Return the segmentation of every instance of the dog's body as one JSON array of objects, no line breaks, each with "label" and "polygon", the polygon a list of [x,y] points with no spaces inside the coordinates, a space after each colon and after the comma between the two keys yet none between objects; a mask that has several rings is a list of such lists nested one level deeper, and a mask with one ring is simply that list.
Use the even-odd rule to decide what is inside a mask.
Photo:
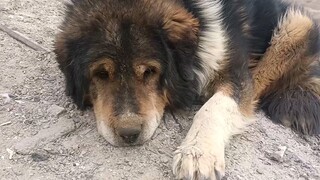
[{"label": "dog's body", "polygon": [[68,94],[81,109],[91,104],[95,112],[99,132],[113,145],[130,145],[141,144],[150,138],[159,124],[166,108],[176,109],[190,106],[198,96],[205,102],[194,118],[193,124],[186,138],[174,155],[173,171],[177,179],[217,179],[224,174],[224,147],[231,135],[236,133],[250,122],[256,108],[261,107],[272,120],[290,127],[299,132],[306,134],[320,134],[320,67],[319,63],[320,39],[318,25],[303,9],[275,0],[120,0],[79,0],[69,5],[65,20],[61,27],[62,31],[57,37],[55,52],[61,69],[66,77]]}]

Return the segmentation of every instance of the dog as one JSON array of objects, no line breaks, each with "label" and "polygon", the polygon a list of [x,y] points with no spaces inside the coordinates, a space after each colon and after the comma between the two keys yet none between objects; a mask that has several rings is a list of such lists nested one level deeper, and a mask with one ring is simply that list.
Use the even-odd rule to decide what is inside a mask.
[{"label": "dog", "polygon": [[320,133],[320,43],[319,28],[316,22],[302,7],[277,0],[111,0],[74,0],[66,6],[66,14],[55,42],[55,50],[57,62],[66,79],[66,92],[81,110],[92,107],[94,112],[99,133],[111,144],[117,146],[141,145],[152,137],[162,118],[165,111],[169,109],[173,111],[190,107],[197,100],[203,100],[203,105],[194,117],[193,123],[185,139],[175,152],[173,162],[173,173],[176,179],[221,179],[225,172],[224,149],[231,136],[240,132],[247,125],[253,122],[256,110],[262,109],[274,122],[282,124],[301,134],[315,135]]}]

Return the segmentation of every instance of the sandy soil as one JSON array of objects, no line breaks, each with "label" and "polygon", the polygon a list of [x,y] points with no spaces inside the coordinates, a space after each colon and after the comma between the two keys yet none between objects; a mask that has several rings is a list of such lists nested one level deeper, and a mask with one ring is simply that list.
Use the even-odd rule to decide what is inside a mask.
[{"label": "sandy soil", "polygon": [[[114,148],[98,135],[93,116],[91,111],[85,112],[78,111],[64,93],[64,82],[63,77],[57,67],[54,55],[51,51],[55,33],[63,15],[63,0],[0,0],[0,23],[20,33],[38,43],[49,51],[41,52],[33,50],[0,31],[0,179],[8,180],[13,179],[104,179],[116,180],[120,179],[141,180],[172,179],[171,167],[173,150],[179,145],[186,133],[191,123],[193,111],[184,113],[179,118],[183,127],[182,131],[169,114],[167,117],[168,125],[162,124],[151,141],[140,147],[120,148]],[[241,135],[235,136],[226,150],[227,156],[227,180],[249,179],[268,180],[279,179],[320,180],[320,137],[302,137],[283,127],[273,124],[262,115],[258,113],[256,123],[251,126]],[[302,2],[313,9],[309,10],[320,20],[320,0],[306,0]],[[286,149],[282,157],[278,157],[281,149]]]}]

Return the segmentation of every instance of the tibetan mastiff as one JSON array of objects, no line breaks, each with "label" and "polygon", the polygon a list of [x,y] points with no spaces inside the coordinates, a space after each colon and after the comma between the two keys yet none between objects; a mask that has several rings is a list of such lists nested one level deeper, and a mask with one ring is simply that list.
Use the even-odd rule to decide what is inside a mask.
[{"label": "tibetan mastiff", "polygon": [[177,110],[189,107],[197,100],[202,100],[203,104],[195,116],[193,123],[185,139],[174,154],[173,173],[177,179],[220,179],[225,173],[224,149],[230,137],[239,131],[253,120],[255,110],[262,109],[274,122],[283,124],[302,134],[320,134],[320,66],[319,61],[320,43],[319,28],[316,22],[302,7],[277,0],[74,0],[67,5],[66,14],[55,43],[55,51],[60,68],[66,79],[66,91],[81,110],[92,106],[96,117],[98,131],[111,145],[122,146],[142,144],[152,137],[162,118],[166,109]]}]

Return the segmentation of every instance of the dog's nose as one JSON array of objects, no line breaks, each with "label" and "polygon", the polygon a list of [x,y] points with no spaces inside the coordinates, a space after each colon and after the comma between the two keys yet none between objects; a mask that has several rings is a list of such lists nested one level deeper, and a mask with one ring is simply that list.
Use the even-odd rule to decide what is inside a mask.
[{"label": "dog's nose", "polygon": [[122,139],[127,143],[131,144],[135,142],[138,138],[141,131],[141,127],[137,127],[135,128],[119,128],[118,131],[119,134]]}]

